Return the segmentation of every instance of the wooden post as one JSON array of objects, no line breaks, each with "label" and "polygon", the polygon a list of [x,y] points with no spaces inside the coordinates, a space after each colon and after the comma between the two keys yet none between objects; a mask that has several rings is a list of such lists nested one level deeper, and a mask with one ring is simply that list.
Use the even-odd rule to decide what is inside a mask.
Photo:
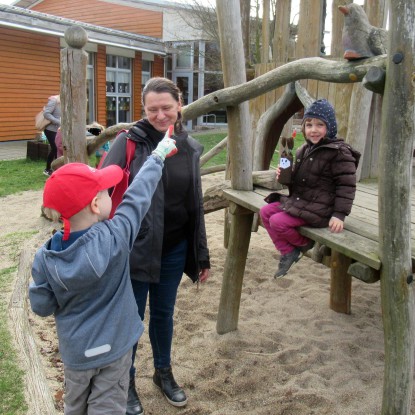
[{"label": "wooden post", "polygon": [[68,47],[61,50],[61,88],[60,92],[62,113],[62,124],[61,124],[65,163],[72,162],[80,162],[88,164],[88,160],[85,136],[86,138],[86,72],[88,56],[86,52],[82,49],[85,45],[88,39],[86,31],[82,27],[76,26],[71,26],[65,32],[65,37]]},{"label": "wooden post", "polygon": [[250,10],[250,0],[240,0],[241,19],[242,35],[246,68],[251,67],[250,54]]},{"label": "wooden post", "polygon": [[262,30],[262,34],[261,57],[261,62],[266,64],[269,60],[270,33],[270,0],[263,0],[263,7]]},{"label": "wooden post", "polygon": [[410,415],[413,385],[414,355],[414,303],[412,282],[413,278],[411,263],[411,202],[412,162],[413,142],[415,134],[415,96],[414,92],[415,82],[415,57],[413,49],[413,40],[415,36],[415,4],[413,0],[397,0],[390,3],[388,54],[387,70],[382,109],[381,138],[379,163],[384,173],[379,176],[379,256],[382,262],[381,275],[381,294],[385,349],[385,365],[383,391],[382,415]]},{"label": "wooden post", "polygon": [[322,17],[323,5],[323,0],[301,0],[300,5],[300,14],[298,28],[298,36],[296,50],[296,58],[312,57],[321,55],[321,44],[323,21]]},{"label": "wooden post", "polygon": [[352,278],[347,271],[352,262],[352,260],[346,256],[336,251],[332,250],[331,261],[331,273],[330,296],[330,308],[335,311],[341,313],[350,314],[351,310],[351,284]]},{"label": "wooden post", "polygon": [[231,203],[230,210],[235,212],[227,214],[231,216],[231,225],[229,238],[228,253],[225,260],[218,316],[216,329],[218,334],[224,334],[237,329],[241,296],[242,290],[243,279],[250,240],[253,217],[252,213],[239,212],[235,204]]},{"label": "wooden post", "polygon": [[273,43],[273,61],[287,63],[290,56],[290,52],[292,52],[292,48],[289,47],[292,41],[290,37],[290,24],[291,4],[291,0],[279,0],[276,4],[275,21],[275,25]]},{"label": "wooden post", "polygon": [[[217,329],[218,333],[225,333],[237,329],[238,315],[244,270],[248,250],[253,213],[246,215],[232,214],[230,237],[224,271],[222,288],[218,314]],[[250,117],[248,102],[227,107],[228,123],[228,150],[230,165],[229,171],[231,179],[231,185],[233,189],[244,190],[252,190],[252,162]],[[217,12],[219,29],[222,63],[225,87],[247,83],[246,79],[240,19],[240,11],[239,0],[233,0],[223,1],[217,0],[216,8]]]}]

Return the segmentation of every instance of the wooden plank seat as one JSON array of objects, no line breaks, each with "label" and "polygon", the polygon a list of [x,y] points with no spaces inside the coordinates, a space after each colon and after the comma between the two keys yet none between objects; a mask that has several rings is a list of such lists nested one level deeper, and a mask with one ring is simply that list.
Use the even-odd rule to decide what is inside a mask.
[{"label": "wooden plank seat", "polygon": [[[353,213],[345,220],[345,228],[342,233],[334,234],[327,228],[300,227],[300,233],[317,242],[315,250],[327,246],[331,251],[331,259],[330,264],[331,272],[330,307],[334,310],[339,312],[350,313],[351,293],[351,276],[357,278],[367,283],[372,283],[379,280],[381,264],[378,254],[377,227],[372,223],[365,222],[358,218],[354,219]],[[270,193],[269,189],[255,187],[253,191],[244,191],[229,189],[223,189],[224,197],[229,200],[231,213],[243,213],[243,209],[248,213],[258,213],[261,207],[265,205],[264,197]],[[360,208],[358,203],[355,209],[359,217]],[[310,256],[315,259],[316,255]],[[378,195],[373,195],[376,199]]]}]

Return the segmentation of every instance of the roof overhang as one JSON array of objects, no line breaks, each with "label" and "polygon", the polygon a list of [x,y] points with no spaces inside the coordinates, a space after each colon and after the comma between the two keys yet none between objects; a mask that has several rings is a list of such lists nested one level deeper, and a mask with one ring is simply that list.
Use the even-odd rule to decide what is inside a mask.
[{"label": "roof overhang", "polygon": [[162,55],[166,54],[166,47],[161,39],[116,30],[59,17],[13,6],[0,5],[0,26],[14,28],[33,32],[42,33],[63,38],[67,28],[74,25],[80,26],[85,29],[88,35],[88,42],[130,49]]}]

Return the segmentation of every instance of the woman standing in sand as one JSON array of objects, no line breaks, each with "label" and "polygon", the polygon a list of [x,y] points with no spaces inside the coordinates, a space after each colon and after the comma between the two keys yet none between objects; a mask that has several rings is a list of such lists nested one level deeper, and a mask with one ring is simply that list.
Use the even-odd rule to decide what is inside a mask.
[{"label": "woman standing in sand", "polygon": [[[171,366],[171,351],[173,336],[173,316],[177,292],[183,273],[187,274],[194,282],[198,281],[203,282],[208,278],[210,265],[207,245],[203,206],[199,160],[203,147],[186,133],[181,122],[181,93],[177,86],[171,81],[165,78],[151,78],[146,84],[143,90],[142,99],[146,118],[139,121],[126,133],[120,134],[114,142],[104,161],[103,165],[117,164],[124,168],[126,156],[126,141],[127,137],[136,143],[135,155],[130,167],[131,174],[130,181],[135,176],[148,156],[168,130],[174,124],[174,136],[178,152],[173,158],[166,160],[162,178],[154,195],[151,206],[144,220],[130,256],[130,268],[131,280],[140,316],[143,321],[147,300],[149,296],[149,335],[152,347],[154,366],[153,382],[161,391],[170,404],[177,407],[185,406],[187,402],[185,391],[175,382]],[[144,411],[135,387],[135,371],[134,362],[136,351],[134,347],[126,415],[141,415]]]}]

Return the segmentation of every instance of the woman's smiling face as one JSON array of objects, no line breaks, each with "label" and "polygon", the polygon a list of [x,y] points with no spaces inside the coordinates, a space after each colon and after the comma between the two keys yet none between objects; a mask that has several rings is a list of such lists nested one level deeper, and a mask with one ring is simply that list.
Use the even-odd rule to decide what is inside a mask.
[{"label": "woman's smiling face", "polygon": [[147,118],[150,123],[156,130],[164,133],[167,131],[169,126],[174,124],[177,120],[178,114],[181,110],[181,104],[175,100],[171,94],[167,92],[160,93],[150,92],[145,95],[144,110]]}]

